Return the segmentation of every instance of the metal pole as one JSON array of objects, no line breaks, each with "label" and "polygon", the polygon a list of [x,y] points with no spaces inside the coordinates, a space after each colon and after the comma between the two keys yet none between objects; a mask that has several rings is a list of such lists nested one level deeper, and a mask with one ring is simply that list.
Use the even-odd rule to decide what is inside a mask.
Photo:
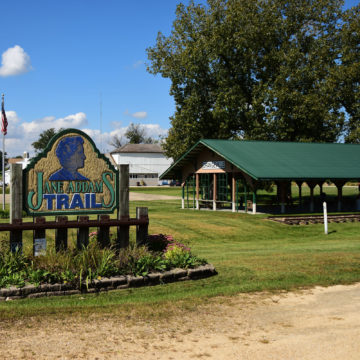
[{"label": "metal pole", "polygon": [[5,134],[3,134],[3,144],[2,161],[2,178],[3,182],[2,186],[3,194],[3,210],[5,210],[5,171],[4,173],[5,165]]},{"label": "metal pole", "polygon": [[328,228],[327,211],[327,206],[326,202],[323,202],[323,206],[324,218],[324,230],[325,234],[328,234]]}]

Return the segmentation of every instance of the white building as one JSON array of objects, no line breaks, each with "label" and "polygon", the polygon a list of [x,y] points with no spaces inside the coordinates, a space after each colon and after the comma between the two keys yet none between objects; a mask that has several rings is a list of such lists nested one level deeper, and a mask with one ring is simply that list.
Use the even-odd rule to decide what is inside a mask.
[{"label": "white building", "polygon": [[[28,165],[30,163],[31,159],[28,152],[24,152],[23,157],[24,158],[12,158],[8,159],[8,163],[10,167],[10,163],[11,164],[20,164],[22,165],[22,169],[25,169]],[[5,184],[10,184],[10,168],[9,169],[5,171]]]},{"label": "white building", "polygon": [[154,144],[127,144],[113,151],[110,154],[113,160],[116,165],[129,164],[130,186],[142,185],[155,186],[159,184],[159,175],[163,173],[173,162],[171,158],[166,158],[160,145]]}]

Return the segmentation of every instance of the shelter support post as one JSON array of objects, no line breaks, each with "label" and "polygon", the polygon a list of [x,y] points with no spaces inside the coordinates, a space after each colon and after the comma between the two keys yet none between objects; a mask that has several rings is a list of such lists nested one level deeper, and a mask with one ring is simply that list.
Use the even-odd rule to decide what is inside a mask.
[{"label": "shelter support post", "polygon": [[309,210],[310,212],[314,212],[314,189],[317,184],[316,182],[312,181],[307,181],[307,184],[310,189],[310,206]]},{"label": "shelter support post", "polygon": [[297,186],[298,186],[299,205],[300,209],[302,206],[302,185],[303,181],[296,181]]},{"label": "shelter support post", "polygon": [[280,191],[280,210],[281,214],[284,214],[286,210],[286,200],[287,184],[285,181],[281,181],[277,184],[279,188],[278,194]]},{"label": "shelter support post", "polygon": [[213,175],[213,210],[216,211],[216,207],[217,191],[217,175],[215,172]]},{"label": "shelter support post", "polygon": [[182,195],[181,204],[181,208],[184,209],[185,207],[185,182],[181,184],[182,188]]},{"label": "shelter support post", "polygon": [[187,208],[189,208],[189,181],[187,177],[186,182],[186,194]]},{"label": "shelter support post", "polygon": [[193,175],[192,178],[192,182],[193,198],[193,210],[195,210],[196,205],[195,201],[196,203],[195,194],[195,175]]},{"label": "shelter support post", "polygon": [[256,210],[257,198],[256,193],[257,189],[255,187],[253,190],[253,198],[252,213],[254,215],[256,214]]},{"label": "shelter support post", "polygon": [[199,175],[200,174],[196,173],[196,209],[198,210],[200,209],[199,204]]},{"label": "shelter support post", "polygon": [[341,180],[343,181],[334,181],[335,184],[337,188],[338,193],[337,196],[337,210],[338,212],[342,211],[342,189],[345,184],[345,181]]},{"label": "shelter support post", "polygon": [[244,190],[244,201],[245,211],[247,214],[248,210],[247,197],[247,185],[246,180],[243,180]]},{"label": "shelter support post", "polygon": [[237,201],[237,184],[234,173],[232,175],[232,212],[234,212],[236,211]]}]

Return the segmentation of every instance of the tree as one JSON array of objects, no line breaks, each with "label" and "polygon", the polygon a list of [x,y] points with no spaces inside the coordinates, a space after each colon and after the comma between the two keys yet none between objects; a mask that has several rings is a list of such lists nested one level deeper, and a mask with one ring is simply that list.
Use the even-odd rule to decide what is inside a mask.
[{"label": "tree", "polygon": [[159,32],[156,45],[147,49],[150,64],[147,70],[153,74],[159,74],[171,80],[170,94],[174,97],[176,108],[175,113],[171,118],[171,128],[164,144],[166,155],[176,159],[189,147],[201,138],[215,138],[226,139],[237,138],[291,141],[337,141],[344,132],[344,115],[334,89],[331,85],[331,77],[338,65],[340,43],[338,26],[342,13],[340,0],[300,0],[295,2],[282,0],[208,0],[207,5],[195,5],[193,1],[186,7],[181,4],[177,7],[176,16],[171,33],[167,38]]},{"label": "tree", "polygon": [[146,131],[145,127],[140,124],[138,124],[130,123],[130,124],[126,132],[125,131],[125,136],[131,144],[141,144],[139,143],[151,144],[156,142],[153,138],[149,137],[146,136]]},{"label": "tree", "polygon": [[36,141],[32,143],[32,145],[34,149],[37,154],[44,150],[53,136],[54,136],[58,133],[63,130],[62,128],[58,130],[55,130],[55,128],[52,128],[45,130],[39,135],[39,139]]},{"label": "tree", "polygon": [[120,136],[116,135],[114,135],[109,143],[109,145],[113,146],[116,149],[120,148],[122,146],[123,142],[122,138]]},{"label": "tree", "polygon": [[339,91],[339,98],[347,113],[345,142],[360,143],[360,45],[360,3],[344,13],[343,24],[340,35],[341,39],[341,63],[337,70],[334,81],[334,85]]}]

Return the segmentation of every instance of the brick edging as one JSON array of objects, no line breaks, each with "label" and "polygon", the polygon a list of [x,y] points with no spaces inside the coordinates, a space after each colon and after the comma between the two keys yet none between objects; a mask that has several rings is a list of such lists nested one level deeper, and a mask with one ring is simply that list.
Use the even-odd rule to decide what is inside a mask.
[{"label": "brick edging", "polygon": [[96,279],[86,285],[86,281],[82,282],[81,290],[70,284],[43,284],[38,286],[32,285],[27,285],[21,288],[13,287],[0,289],[0,301],[15,300],[25,298],[35,298],[49,296],[59,296],[72,295],[84,293],[93,293],[112,290],[146,286],[150,286],[180,281],[201,279],[216,275],[217,272],[213,265],[207,264],[191,269],[175,269],[160,273],[151,273],[145,276],[137,276],[127,275],[108,278]]}]

